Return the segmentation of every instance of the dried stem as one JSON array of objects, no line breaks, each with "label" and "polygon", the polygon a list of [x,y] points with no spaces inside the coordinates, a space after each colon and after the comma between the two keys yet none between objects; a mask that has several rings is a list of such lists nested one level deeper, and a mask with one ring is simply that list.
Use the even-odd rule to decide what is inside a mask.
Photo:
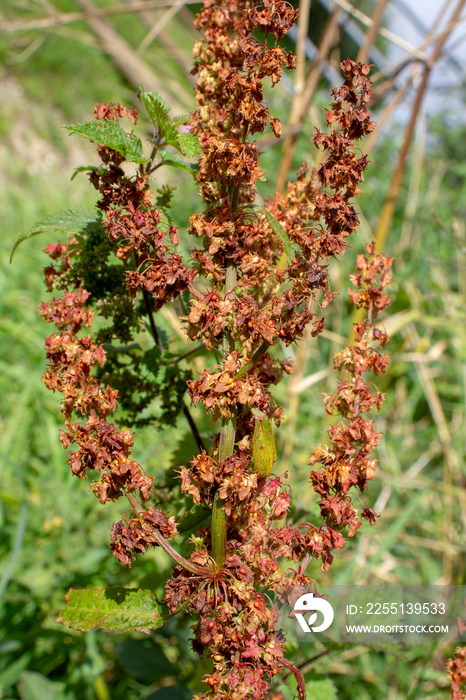
[{"label": "dried stem", "polygon": [[318,51],[310,67],[304,91],[294,102],[295,108],[292,107],[288,124],[289,128],[292,129],[291,133],[284,139],[282,157],[278,170],[276,186],[276,191],[281,193],[284,189],[286,180],[292,161],[302,124],[307,112],[319,80],[321,70],[320,65],[328,53],[338,27],[339,20],[342,12],[340,8],[336,8],[331,15],[329,19],[320,43]]},{"label": "dried stem", "polygon": [[[425,94],[432,69],[440,57],[441,53],[450,33],[450,32],[442,34],[435,45],[429,61],[425,64],[422,77],[412,109],[410,119],[406,129],[404,139],[386,198],[382,208],[375,237],[377,250],[382,250],[389,232],[404,174],[409,150],[417,123],[418,117]],[[460,0],[457,4],[449,24],[453,25],[459,17],[465,5],[466,0]]]},{"label": "dried stem", "polygon": [[[156,528],[154,528],[152,533],[157,542],[174,561],[181,566],[192,573],[202,576],[211,576],[211,570],[187,560],[175,550]],[[138,514],[142,514],[146,511],[133,493],[126,492],[126,496],[134,512]]]},{"label": "dried stem", "polygon": [[144,303],[149,321],[151,332],[152,335],[156,344],[160,350],[163,350],[163,346],[155,324],[152,308],[151,302],[149,294],[146,289],[143,289],[143,297]]},{"label": "dried stem", "polygon": [[369,59],[370,50],[375,42],[386,6],[388,4],[388,0],[379,0],[375,9],[372,13],[372,23],[369,27],[362,45],[359,50],[357,60],[363,62],[367,62]]},{"label": "dried stem", "polygon": [[296,680],[297,684],[298,692],[300,700],[306,700],[306,684],[303,676],[300,670],[286,659],[282,658],[280,663],[291,672],[294,676]]},{"label": "dried stem", "polygon": [[[8,33],[20,32],[33,30],[50,29],[79,21],[86,20],[89,16],[88,11],[80,12],[59,13],[58,11],[52,15],[37,19],[10,21],[4,20],[0,22],[0,29]],[[97,8],[92,12],[93,16],[100,17],[131,13],[172,6],[171,0],[141,0],[143,1],[133,3],[129,6],[119,6],[107,8]],[[196,0],[186,0],[184,4],[192,4]]]}]

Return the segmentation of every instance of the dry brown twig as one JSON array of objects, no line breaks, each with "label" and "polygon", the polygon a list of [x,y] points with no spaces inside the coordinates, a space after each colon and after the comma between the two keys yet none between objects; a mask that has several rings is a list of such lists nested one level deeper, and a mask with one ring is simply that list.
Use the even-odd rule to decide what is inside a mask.
[{"label": "dry brown twig", "polygon": [[[408,125],[406,129],[403,143],[399,153],[398,159],[384,204],[382,208],[376,233],[376,244],[378,250],[382,250],[386,240],[394,213],[406,165],[407,157],[418,120],[418,116],[425,96],[429,79],[433,68],[440,58],[446,42],[453,28],[456,24],[466,3],[466,0],[458,0],[452,16],[446,28],[441,34],[434,46],[432,53],[429,59],[424,65],[422,76],[416,95]],[[438,19],[436,19],[432,27],[438,26]]]},{"label": "dry brown twig", "polygon": [[282,192],[289,172],[298,137],[318,82],[321,72],[321,63],[327,57],[335,36],[342,10],[336,8],[329,19],[320,43],[317,54],[311,64],[303,91],[297,93],[292,105],[288,122],[289,133],[284,140],[282,158],[278,170],[276,186],[276,192]]},{"label": "dry brown twig", "polygon": [[[12,21],[4,19],[0,20],[0,29],[8,34],[24,31],[52,29],[67,24],[88,19],[88,12],[76,12],[62,13],[53,7],[48,16],[31,20],[14,20]],[[139,0],[127,6],[123,5],[109,8],[96,8],[92,11],[93,17],[103,17],[168,7],[173,5],[172,0]],[[196,0],[186,0],[185,4],[195,4]]]},{"label": "dry brown twig", "polygon": [[[99,41],[103,49],[111,59],[114,64],[126,79],[138,90],[141,83],[148,90],[157,90],[164,100],[168,101],[179,112],[185,111],[186,107],[190,103],[187,93],[182,104],[173,98],[172,94],[168,94],[165,87],[167,80],[162,84],[158,76],[151,68],[136,52],[99,13],[90,0],[77,0],[84,9],[87,22]],[[178,100],[183,99],[183,95],[178,84],[171,86],[173,94],[177,95]],[[134,10],[134,6],[129,8]]]}]

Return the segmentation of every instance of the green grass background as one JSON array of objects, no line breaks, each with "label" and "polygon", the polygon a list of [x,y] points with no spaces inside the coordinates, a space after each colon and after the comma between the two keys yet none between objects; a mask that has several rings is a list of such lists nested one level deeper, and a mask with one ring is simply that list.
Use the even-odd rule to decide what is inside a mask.
[{"label": "green grass background", "polygon": [[[143,586],[161,593],[172,566],[162,552],[149,553],[127,572],[108,555],[109,524],[122,516],[122,504],[100,505],[84,483],[70,475],[58,437],[62,422],[57,396],[48,393],[40,380],[44,370],[44,339],[51,331],[38,315],[38,305],[46,296],[42,280],[45,240],[34,237],[19,247],[11,265],[9,259],[15,240],[39,219],[67,207],[92,207],[96,197],[83,175],[70,182],[72,171],[78,165],[95,162],[92,146],[71,138],[58,126],[90,117],[94,103],[113,99],[132,106],[137,101],[133,91],[96,46],[84,24],[75,24],[65,32],[50,32],[33,53],[29,46],[35,35],[0,36],[2,102],[0,106],[0,219],[1,225],[0,324],[0,698],[28,700],[175,700],[203,692],[201,680],[209,665],[192,654],[189,643],[191,620],[174,619],[151,636],[74,632],[54,622],[69,587]],[[380,469],[363,501],[382,512],[376,528],[364,527],[340,555],[327,577],[337,583],[465,583],[465,387],[466,129],[460,118],[440,114],[420,124],[385,252],[397,257],[391,292],[393,303],[385,318],[394,342],[388,348],[393,363],[379,385],[388,394],[385,408],[374,420],[384,435],[379,451]],[[316,661],[303,666],[311,699],[409,700],[450,697],[444,668],[452,647],[425,645],[395,651],[357,647],[323,649],[298,645],[290,653],[298,665],[324,652]],[[328,365],[349,332],[351,317],[343,290],[356,254],[372,236],[402,135],[401,125],[391,127],[373,155],[359,203],[363,223],[345,261],[331,265],[332,284],[343,291],[328,314],[330,334],[291,350],[299,377],[304,380]],[[288,421],[277,435],[279,454],[278,471],[289,470],[297,519],[317,518],[316,498],[308,482],[308,458],[326,429],[320,393],[332,389],[332,376],[290,396],[287,386],[277,389],[277,398],[284,402]],[[149,473],[161,479],[165,468],[183,463],[195,448],[182,418],[176,427],[163,432],[143,431],[134,449]],[[178,186],[173,215],[184,233],[188,215],[201,207],[188,175],[168,176]],[[173,62],[154,44],[144,58],[174,81],[182,79]],[[113,23],[135,47],[146,30],[135,17],[119,18]],[[300,138],[295,165],[313,157],[310,123]],[[280,150],[276,147],[264,154],[263,163],[271,181],[262,193],[271,193]],[[288,106],[285,94],[276,90],[267,95],[272,111],[286,121]],[[165,317],[160,322],[174,346],[182,346],[174,325]],[[275,688],[291,700],[295,691],[291,679],[284,679]],[[172,34],[185,40],[191,35],[184,25],[173,23]],[[206,437],[213,428],[199,412],[195,414]],[[317,100],[320,108],[329,101],[326,87]],[[318,580],[323,576],[316,564],[308,572]],[[17,14],[18,8],[7,2],[9,17]],[[59,5],[64,10],[76,9],[71,1]]]}]

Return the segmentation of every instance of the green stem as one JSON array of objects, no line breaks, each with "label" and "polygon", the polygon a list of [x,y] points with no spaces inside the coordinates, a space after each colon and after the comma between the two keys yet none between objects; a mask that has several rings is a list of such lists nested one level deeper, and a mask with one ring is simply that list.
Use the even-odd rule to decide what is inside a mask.
[{"label": "green stem", "polygon": [[220,432],[218,458],[220,462],[233,454],[235,441],[236,429],[236,407],[232,408],[232,409],[230,418],[226,419],[222,422],[222,427]]},{"label": "green stem", "polygon": [[227,530],[227,521],[226,514],[223,508],[223,502],[219,495],[219,492],[217,491],[214,498],[211,520],[211,535],[212,555],[218,567],[221,568],[222,565],[226,558]]},{"label": "green stem", "polygon": [[[237,281],[236,269],[233,262],[229,261],[226,268],[225,283],[225,299],[235,289]],[[225,354],[234,350],[234,341],[232,337],[225,331],[223,342],[223,352],[225,356]]]},{"label": "green stem", "polygon": [[205,446],[201,436],[194,421],[187,405],[183,401],[183,412],[187,420],[197,444],[198,448],[201,452],[205,450]]},{"label": "green stem", "polygon": [[152,335],[157,345],[162,352],[163,350],[163,345],[162,343],[156,327],[151,305],[150,297],[146,289],[142,289],[144,303],[149,320]]},{"label": "green stem", "polygon": [[175,364],[187,358],[200,351],[205,349],[205,347],[204,342],[196,347],[188,351],[184,354],[178,357],[174,358],[170,364]]},{"label": "green stem", "polygon": [[[211,529],[212,551],[212,556],[219,567],[221,567],[226,557],[227,531],[227,520],[223,505],[223,501],[217,492],[215,496],[212,511]],[[236,429],[236,406],[231,408],[231,414],[229,418],[222,421],[222,427],[220,433],[218,459],[222,461],[233,454],[235,441]],[[236,283],[236,270],[232,263],[227,264],[225,283],[225,297],[234,290]],[[233,338],[225,331],[223,342],[223,357],[234,350],[235,346]]]},{"label": "green stem", "polygon": [[[164,349],[162,342],[155,323],[150,297],[146,289],[143,289],[143,298],[153,338],[156,344],[162,353]],[[205,446],[189,410],[189,409],[183,401],[183,412],[187,420],[197,444],[200,451],[205,450]],[[199,348],[194,349],[196,350],[191,351],[184,356],[175,361],[179,361],[193,352],[197,351]],[[137,268],[137,259],[135,254],[135,262]],[[165,364],[162,360],[160,364]]]},{"label": "green stem", "polygon": [[237,207],[240,189],[240,185],[239,184],[235,184],[232,189],[230,202],[232,211],[234,212],[235,211]]}]

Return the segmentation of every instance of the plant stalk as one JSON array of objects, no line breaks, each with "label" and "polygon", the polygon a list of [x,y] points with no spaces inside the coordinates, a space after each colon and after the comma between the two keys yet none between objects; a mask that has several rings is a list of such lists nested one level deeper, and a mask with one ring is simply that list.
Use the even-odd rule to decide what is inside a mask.
[{"label": "plant stalk", "polygon": [[335,36],[342,11],[340,7],[336,7],[330,16],[316,55],[311,64],[304,89],[296,93],[292,106],[288,123],[290,130],[283,143],[282,156],[278,169],[276,192],[283,192],[296,148],[297,141],[306,115],[313,97],[321,72],[321,63],[328,54]]},{"label": "plant stalk", "polygon": [[[223,502],[218,492],[215,494],[212,512],[211,530],[212,552],[212,556],[219,567],[221,567],[226,557],[227,531],[227,519],[223,506]],[[222,461],[233,454],[235,441],[236,429],[236,408],[232,408],[230,418],[222,420],[222,427],[220,433],[218,455],[219,461]],[[236,270],[232,262],[227,264],[225,283],[225,297],[235,289],[237,277]],[[235,346],[233,338],[229,334],[225,332],[223,343],[223,357],[234,350]]]},{"label": "plant stalk", "polygon": [[[143,290],[143,299],[149,321],[152,336],[156,344],[163,353],[164,347],[156,327],[152,308],[149,295],[145,288]],[[183,401],[183,412],[191,429],[192,433],[200,451],[205,450],[205,446],[187,405]],[[195,352],[201,348],[197,348],[176,359],[178,361],[188,356],[193,352]],[[137,259],[136,262],[137,267]]]},{"label": "plant stalk", "polygon": [[[210,576],[211,572],[209,568],[198,565],[186,559],[175,550],[163,536],[158,529],[154,528],[153,533],[155,539],[158,545],[162,547],[167,554],[178,564],[184,568],[194,574],[202,576]],[[138,515],[144,513],[145,511],[144,507],[140,504],[137,498],[131,492],[126,492],[126,496],[133,509]]]}]

